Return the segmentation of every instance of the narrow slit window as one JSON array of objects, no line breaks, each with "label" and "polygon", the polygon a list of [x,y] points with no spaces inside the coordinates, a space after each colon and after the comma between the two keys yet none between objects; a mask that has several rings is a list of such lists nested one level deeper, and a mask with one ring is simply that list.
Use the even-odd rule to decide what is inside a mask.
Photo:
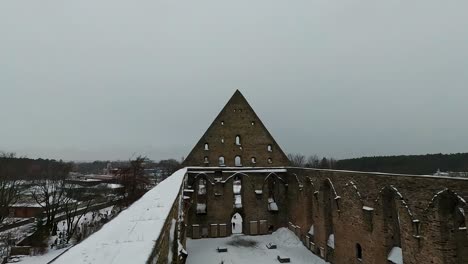
[{"label": "narrow slit window", "polygon": [[267,151],[270,152],[272,152],[272,146],[270,143],[267,147]]},{"label": "narrow slit window", "polygon": [[224,138],[221,138],[221,143],[224,143],[225,142]]},{"label": "narrow slit window", "polygon": [[253,157],[251,159],[252,164],[255,164],[256,163],[256,159],[257,158]]},{"label": "narrow slit window", "polygon": [[221,125],[224,126],[224,121],[221,121]]},{"label": "narrow slit window", "polygon": [[362,260],[362,248],[360,244],[358,242],[356,245],[356,256],[358,260]]},{"label": "narrow slit window", "polygon": [[225,160],[223,156],[220,156],[219,159],[219,166],[225,166]]},{"label": "narrow slit window", "polygon": [[241,156],[240,158],[240,156],[236,156],[235,159],[235,166],[239,166],[238,167],[242,166]]},{"label": "narrow slit window", "polygon": [[241,139],[239,135],[238,136],[237,135],[235,139],[236,145],[241,145]]},{"label": "narrow slit window", "polygon": [[205,143],[204,148],[204,150],[209,150],[209,144],[207,143]]}]

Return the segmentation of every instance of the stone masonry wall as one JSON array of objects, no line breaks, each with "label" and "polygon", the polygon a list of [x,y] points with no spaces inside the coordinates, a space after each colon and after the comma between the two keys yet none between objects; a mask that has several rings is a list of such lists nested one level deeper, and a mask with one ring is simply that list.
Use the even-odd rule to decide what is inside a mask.
[{"label": "stone masonry wall", "polygon": [[[403,263],[468,264],[468,236],[466,230],[467,216],[455,218],[462,215],[458,210],[468,212],[468,208],[464,200],[468,195],[468,180],[418,176],[410,176],[310,169],[288,169],[288,188],[289,220],[299,230],[300,238],[305,242],[313,242],[313,250],[320,256],[320,248],[325,259],[337,264],[364,263],[386,264],[391,245],[386,242],[386,238],[391,239],[396,235],[384,224],[389,222],[388,215],[389,207],[384,207],[384,194],[393,194],[400,226],[401,246],[403,250]],[[334,235],[334,249],[327,245],[330,229]],[[357,243],[362,247],[362,259],[357,259]],[[313,236],[308,234],[312,224],[314,227]]]}]

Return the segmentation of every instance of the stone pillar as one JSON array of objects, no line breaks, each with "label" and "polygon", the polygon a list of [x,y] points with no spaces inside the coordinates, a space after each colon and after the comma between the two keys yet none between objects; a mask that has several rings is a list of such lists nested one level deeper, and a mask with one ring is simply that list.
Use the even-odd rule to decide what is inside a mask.
[{"label": "stone pillar", "polygon": [[219,224],[219,236],[222,237],[226,237],[227,235],[227,225],[225,224]]},{"label": "stone pillar", "polygon": [[267,220],[260,220],[260,229],[259,227],[260,234],[266,234],[268,233],[268,229]]},{"label": "stone pillar", "polygon": [[192,238],[195,239],[199,239],[200,237],[200,226],[198,224],[194,224],[193,226],[192,224]]},{"label": "stone pillar", "polygon": [[218,224],[211,224],[210,227],[210,237],[214,238],[218,237]]},{"label": "stone pillar", "polygon": [[258,221],[250,221],[250,235],[257,235],[258,233]]}]

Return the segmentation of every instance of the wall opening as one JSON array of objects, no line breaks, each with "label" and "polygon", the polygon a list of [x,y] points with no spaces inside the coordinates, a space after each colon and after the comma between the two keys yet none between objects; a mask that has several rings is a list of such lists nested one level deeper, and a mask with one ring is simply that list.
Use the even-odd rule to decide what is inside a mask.
[{"label": "wall opening", "polygon": [[206,143],[204,145],[204,150],[209,150],[209,145],[210,144]]},{"label": "wall opening", "polygon": [[276,202],[276,195],[275,195],[278,185],[276,179],[272,178],[274,177],[269,177],[267,182],[268,192],[268,201],[267,199],[268,205],[268,211],[272,212],[276,212],[279,210],[278,206]]},{"label": "wall opening", "polygon": [[221,125],[224,126],[224,121],[221,121]]},{"label": "wall opening", "polygon": [[270,143],[267,147],[267,151],[270,152],[272,152],[272,146]]},{"label": "wall opening", "polygon": [[225,158],[222,156],[220,156],[218,162],[219,160],[219,166],[225,166]]},{"label": "wall opening", "polygon": [[197,191],[196,202],[197,200],[196,207],[196,213],[199,214],[206,214],[207,212],[207,201],[206,197],[207,189],[207,180],[204,178],[200,178],[197,182]]},{"label": "wall opening", "polygon": [[251,163],[254,164],[256,164],[256,158],[254,157],[251,158]]},{"label": "wall opening", "polygon": [[240,146],[241,144],[241,138],[238,134],[235,139],[235,144]]},{"label": "wall opening", "polygon": [[240,156],[236,156],[235,159],[235,166],[239,167],[242,166],[242,161]]},{"label": "wall opening", "polygon": [[327,241],[326,260],[333,263],[334,259],[335,239],[334,229],[333,216],[333,208],[334,198],[333,194],[334,194],[328,181],[325,181],[322,187],[322,194],[324,223],[324,227],[326,234]]},{"label": "wall opening", "polygon": [[398,198],[393,190],[389,188],[385,188],[382,192],[382,213],[384,222],[383,226],[384,230],[384,241],[388,256],[387,260],[399,261],[403,262],[402,256],[396,252],[401,252],[401,240],[400,219],[398,210],[397,205],[397,200]]},{"label": "wall opening", "polygon": [[206,164],[210,163],[209,162],[208,156],[205,156],[204,159],[204,163]]},{"label": "wall opening", "polygon": [[242,217],[239,213],[235,213],[232,217],[231,222],[232,234],[242,234],[243,232],[242,227],[243,221]]},{"label": "wall opening", "polygon": [[362,260],[362,248],[360,244],[358,242],[356,245],[356,257],[358,260]]},{"label": "wall opening", "polygon": [[452,263],[453,259],[453,256],[456,256],[456,262],[453,263],[468,263],[468,243],[467,230],[465,218],[465,214],[463,208],[464,204],[461,203],[457,195],[448,190],[439,195],[438,208],[438,212],[437,210],[440,226],[439,225],[440,237],[440,243],[444,252],[447,252],[443,256],[444,263]]},{"label": "wall opening", "polygon": [[269,159],[267,160],[268,164],[272,164],[272,159],[271,158],[267,158]]},{"label": "wall opening", "polygon": [[253,127],[255,125],[255,121],[252,121],[251,124]]},{"label": "wall opening", "polygon": [[241,192],[242,188],[242,182],[239,176],[235,176],[233,183],[234,204],[233,207],[237,209],[242,208],[242,196]]}]

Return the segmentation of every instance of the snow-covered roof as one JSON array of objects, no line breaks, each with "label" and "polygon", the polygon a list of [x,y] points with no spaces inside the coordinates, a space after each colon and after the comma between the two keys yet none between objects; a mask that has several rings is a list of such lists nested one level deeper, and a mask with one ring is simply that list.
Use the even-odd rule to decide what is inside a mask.
[{"label": "snow-covered roof", "polygon": [[140,264],[144,264],[148,259],[158,238],[174,202],[178,196],[187,169],[181,169],[176,172],[147,193],[140,199],[127,209],[122,212],[108,224],[104,225],[102,229],[68,251],[56,260],[53,264],[80,264],[85,262],[107,264],[126,264],[131,263]]}]

